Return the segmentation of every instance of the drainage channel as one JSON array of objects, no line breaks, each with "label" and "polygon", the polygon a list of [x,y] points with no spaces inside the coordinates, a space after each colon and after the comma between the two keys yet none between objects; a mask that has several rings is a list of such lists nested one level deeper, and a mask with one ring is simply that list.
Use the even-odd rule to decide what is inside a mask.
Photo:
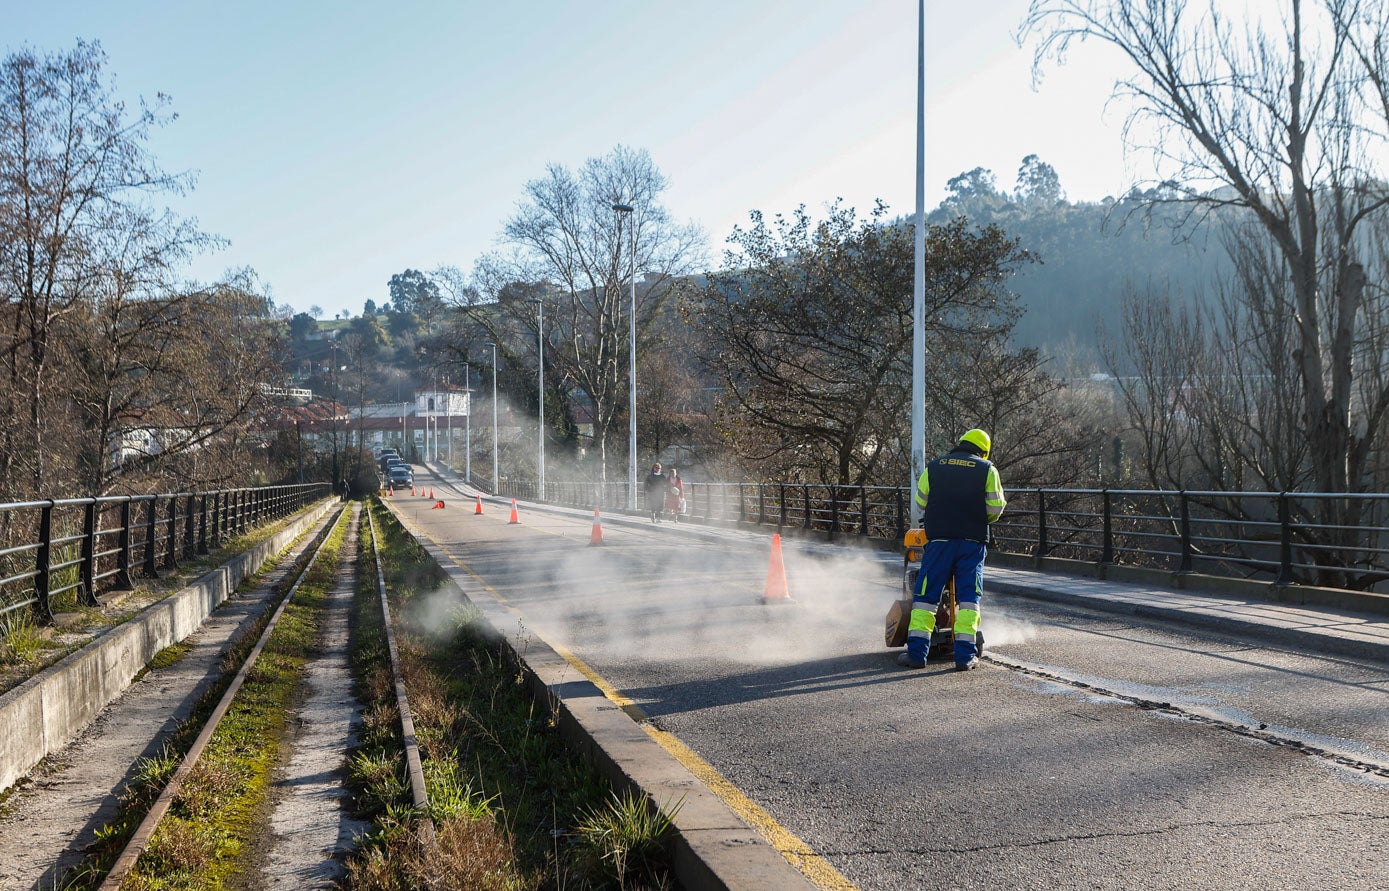
[{"label": "drainage channel", "polygon": [[325,526],[327,531],[315,545],[313,555],[301,564],[296,580],[281,598],[259,638],[242,663],[237,673],[210,714],[179,766],[149,809],[99,887],[103,891],[117,891],[150,844],[156,830],[188,778],[260,657],[286,610],[326,547],[332,530],[340,520],[340,514]]},{"label": "drainage channel", "polygon": [[[182,762],[149,810],[100,886],[101,891],[117,891],[150,844],[156,830],[223,719],[264,650],[289,604],[324,550],[329,537],[325,534],[316,544],[313,555],[304,562],[294,583],[283,596],[260,636],[207,720]],[[386,591],[386,583],[377,549],[376,582],[381,599],[397,701],[399,707],[415,808],[428,816],[428,803],[410,709],[400,671]],[[425,815],[420,832],[427,845],[433,843],[433,826]],[[375,521],[368,512],[374,546],[376,541]],[[329,530],[337,524],[340,517],[336,517],[328,525]]]}]

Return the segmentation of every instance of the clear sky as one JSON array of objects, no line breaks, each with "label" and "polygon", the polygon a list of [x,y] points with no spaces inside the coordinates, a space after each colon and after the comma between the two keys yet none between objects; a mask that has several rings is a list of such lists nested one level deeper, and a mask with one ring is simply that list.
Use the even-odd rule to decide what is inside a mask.
[{"label": "clear sky", "polygon": [[[804,204],[815,213],[837,197],[865,212],[879,196],[904,215],[915,208],[916,0],[532,0],[528,2],[307,0],[0,0],[6,53],[26,44],[40,52],[69,50],[78,38],[100,41],[121,98],[170,94],[179,119],[156,134],[151,148],[167,170],[196,172],[196,190],[172,206],[232,245],[196,263],[188,274],[207,280],[232,267],[254,267],[282,305],[359,313],[366,298],[384,303],[392,273],[447,264],[470,270],[478,255],[492,250],[526,183],[553,161],[574,168],[620,144],[647,150],[671,183],[664,202],[675,217],[702,225],[716,265],[728,233],[754,209],[777,214]],[[927,0],[927,205],[939,203],[948,178],[981,165],[995,171],[1000,188],[1011,189],[1021,158],[1033,152],[1055,167],[1069,198],[1090,201],[1122,192],[1132,179],[1120,147],[1118,111],[1104,111],[1114,73],[1087,66],[1084,52],[1032,89],[1030,52],[1013,39],[1028,0]]]}]

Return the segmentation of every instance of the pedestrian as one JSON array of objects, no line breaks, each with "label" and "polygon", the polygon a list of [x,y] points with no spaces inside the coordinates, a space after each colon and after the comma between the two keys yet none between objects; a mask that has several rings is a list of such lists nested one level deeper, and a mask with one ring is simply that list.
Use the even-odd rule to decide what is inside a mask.
[{"label": "pedestrian", "polygon": [[667,474],[667,492],[665,502],[666,510],[670,512],[676,522],[679,522],[684,503],[683,484],[676,468],[672,467]]},{"label": "pedestrian", "polygon": [[947,582],[954,579],[957,609],[954,631],[954,659],[957,672],[978,667],[977,633],[979,625],[984,561],[992,523],[998,520],[1007,504],[997,469],[988,459],[991,451],[991,437],[982,429],[971,429],[962,435],[957,445],[948,453],[929,463],[918,480],[915,502],[924,512],[923,524],[926,537],[910,618],[906,651],[899,656],[898,664],[915,670],[925,666],[938,608]]},{"label": "pedestrian", "polygon": [[644,482],[644,486],[647,508],[653,523],[658,523],[660,514],[664,506],[667,481],[662,471],[661,463],[654,463],[650,473]]}]

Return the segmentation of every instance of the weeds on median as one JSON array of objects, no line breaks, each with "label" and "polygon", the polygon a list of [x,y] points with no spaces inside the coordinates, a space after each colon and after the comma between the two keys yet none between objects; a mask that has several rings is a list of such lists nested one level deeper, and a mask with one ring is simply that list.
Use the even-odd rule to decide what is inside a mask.
[{"label": "weeds on median", "polygon": [[[449,600],[442,571],[385,511],[375,513],[381,541],[372,543],[365,524],[354,632],[354,662],[366,711],[351,778],[363,815],[373,817],[376,827],[348,863],[349,887],[360,890],[435,887],[548,891],[552,889],[661,889],[674,887],[667,870],[671,819],[637,798],[615,796],[606,782],[561,741],[552,709],[535,705],[518,670],[465,602]],[[423,764],[437,845],[423,843],[404,776],[403,751],[375,579],[373,545],[380,548],[396,623],[397,642]]]},{"label": "weeds on median", "polygon": [[41,652],[53,646],[41,629],[39,629],[30,616],[17,610],[0,615],[0,666],[9,665],[31,665],[37,662]]}]

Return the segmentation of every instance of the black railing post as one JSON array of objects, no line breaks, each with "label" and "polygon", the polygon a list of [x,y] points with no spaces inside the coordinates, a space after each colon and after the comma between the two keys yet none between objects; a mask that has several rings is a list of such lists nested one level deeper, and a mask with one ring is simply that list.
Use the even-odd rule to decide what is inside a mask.
[{"label": "black railing post", "polygon": [[202,493],[199,497],[199,528],[197,553],[201,555],[209,554],[208,535],[208,493]]},{"label": "black railing post", "polygon": [[195,530],[195,496],[191,494],[187,498],[184,519],[184,538],[183,555],[185,559],[192,559],[196,553]]},{"label": "black railing post", "polygon": [[117,555],[117,571],[112,584],[118,589],[127,590],[133,587],[131,571],[131,518],[132,514],[130,498],[126,498],[121,504],[120,513],[120,528],[118,536]]},{"label": "black railing post", "polygon": [[1191,535],[1189,500],[1184,489],[1179,492],[1180,509],[1181,558],[1179,572],[1188,573],[1192,571],[1193,565],[1193,551]]},{"label": "black railing post", "polygon": [[1106,488],[1102,493],[1103,536],[1101,564],[1112,564],[1114,559],[1111,493]]},{"label": "black railing post", "polygon": [[831,515],[829,537],[831,541],[835,541],[840,531],[840,525],[838,493],[838,486],[831,486],[828,491],[830,496],[831,504]]},{"label": "black railing post", "polygon": [[96,569],[96,540],[98,515],[97,504],[94,499],[85,506],[83,536],[81,547],[79,590],[77,596],[79,604],[91,607],[101,605],[96,597],[95,587]]},{"label": "black railing post", "polygon": [[166,566],[172,569],[177,568],[177,509],[178,499],[176,495],[170,495],[166,526],[166,533],[167,537]]},{"label": "black railing post", "polygon": [[859,534],[866,537],[869,533],[867,494],[867,487],[863,485],[859,486],[860,498],[860,529]]},{"label": "black railing post", "polygon": [[1280,565],[1276,585],[1285,586],[1293,584],[1291,516],[1289,495],[1285,492],[1278,495],[1278,511],[1280,530]]},{"label": "black railing post", "polygon": [[224,516],[223,501],[226,494],[222,491],[215,491],[213,495],[209,543],[210,548],[218,548],[221,543],[221,524]]},{"label": "black railing post", "polygon": [[809,484],[802,484],[803,518],[803,528],[809,531],[812,527],[812,515],[809,488]]},{"label": "black railing post", "polygon": [[1038,489],[1038,539],[1037,556],[1039,560],[1048,556],[1049,549],[1045,495],[1045,490]]},{"label": "black railing post", "polygon": [[146,519],[146,536],[144,546],[144,563],[142,573],[147,578],[158,578],[157,552],[157,496],[150,496],[147,506]]},{"label": "black railing post", "polygon": [[738,485],[739,507],[738,516],[738,523],[741,525],[746,523],[746,508],[745,485],[741,481]]},{"label": "black railing post", "polygon": [[759,483],[758,488],[758,503],[757,524],[760,528],[764,523],[765,517],[765,485]]},{"label": "black railing post", "polygon": [[788,514],[787,515],[786,487],[784,483],[778,483],[779,493],[779,514],[778,529],[784,528],[787,524]]},{"label": "black railing post", "polygon": [[53,623],[53,615],[49,598],[51,587],[52,516],[53,504],[50,500],[40,511],[39,541],[35,559],[35,594],[34,613],[36,623],[45,625]]},{"label": "black railing post", "polygon": [[904,503],[903,490],[894,488],[896,541],[901,542],[904,540],[907,527],[904,512]]}]

